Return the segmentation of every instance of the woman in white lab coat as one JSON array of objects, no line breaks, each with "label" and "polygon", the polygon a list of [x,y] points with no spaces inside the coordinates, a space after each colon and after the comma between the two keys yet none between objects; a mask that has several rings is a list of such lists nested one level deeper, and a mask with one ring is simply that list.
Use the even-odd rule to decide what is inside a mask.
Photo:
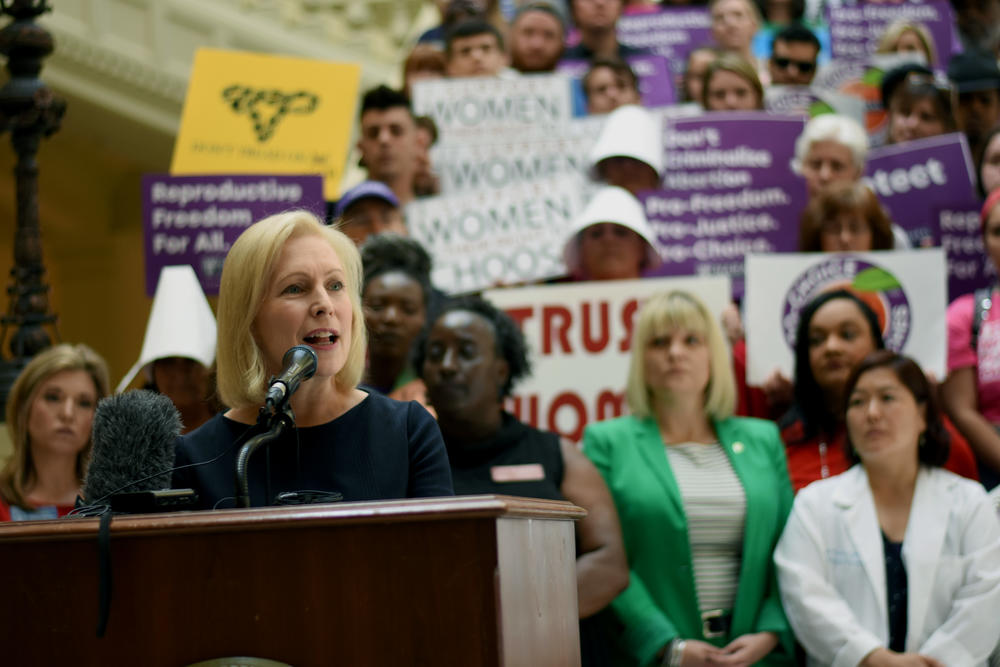
[{"label": "woman in white lab coat", "polygon": [[932,389],[918,366],[911,360],[884,349],[868,356],[855,368],[847,385],[846,423],[851,454],[859,463],[843,474],[811,484],[799,493],[774,555],[784,609],[810,665],[963,667],[984,666],[1000,635],[1000,522],[981,485],[941,469],[948,453],[948,440]]}]

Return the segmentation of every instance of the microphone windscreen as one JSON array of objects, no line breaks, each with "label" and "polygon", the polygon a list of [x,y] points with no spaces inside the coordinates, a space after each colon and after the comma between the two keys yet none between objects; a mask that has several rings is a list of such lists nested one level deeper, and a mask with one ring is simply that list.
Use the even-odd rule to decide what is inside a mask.
[{"label": "microphone windscreen", "polygon": [[93,449],[83,488],[84,500],[90,505],[110,494],[160,490],[170,486],[175,444],[181,429],[180,416],[172,402],[167,396],[147,390],[134,390],[122,394],[106,397],[99,402],[95,412],[92,430]]}]

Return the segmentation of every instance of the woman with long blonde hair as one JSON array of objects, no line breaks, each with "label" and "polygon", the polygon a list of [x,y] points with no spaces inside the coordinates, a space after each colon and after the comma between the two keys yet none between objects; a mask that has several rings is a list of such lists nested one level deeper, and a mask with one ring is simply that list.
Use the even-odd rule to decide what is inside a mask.
[{"label": "woman with long blonde hair", "polygon": [[97,402],[109,393],[109,375],[105,361],[87,345],[59,344],[36,355],[25,367],[16,380],[8,397],[6,414],[7,426],[13,445],[13,454],[0,472],[0,521],[58,518],[71,510],[80,491],[92,448],[91,429]]}]

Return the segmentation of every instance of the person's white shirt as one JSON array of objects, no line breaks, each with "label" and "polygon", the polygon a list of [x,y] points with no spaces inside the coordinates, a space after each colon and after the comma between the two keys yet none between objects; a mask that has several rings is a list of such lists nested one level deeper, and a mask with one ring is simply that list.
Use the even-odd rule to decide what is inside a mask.
[{"label": "person's white shirt", "polygon": [[[815,482],[798,493],[774,556],[784,609],[795,635],[808,654],[807,664],[855,667],[871,651],[888,645],[888,614],[885,565],[880,528],[865,469],[858,464],[841,475]],[[908,585],[907,633],[905,650],[930,656],[951,667],[983,666],[1000,640],[1000,519],[981,485],[942,469],[922,466],[918,475],[902,550]]]}]

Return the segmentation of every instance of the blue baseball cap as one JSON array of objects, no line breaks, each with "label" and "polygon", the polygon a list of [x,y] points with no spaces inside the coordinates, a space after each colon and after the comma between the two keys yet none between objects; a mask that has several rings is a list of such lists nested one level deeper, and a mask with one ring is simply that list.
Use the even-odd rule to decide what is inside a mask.
[{"label": "blue baseball cap", "polygon": [[334,213],[334,218],[340,218],[349,207],[362,199],[373,198],[382,200],[394,207],[399,207],[399,200],[392,190],[384,182],[368,180],[361,183],[345,192],[335,206]]}]

